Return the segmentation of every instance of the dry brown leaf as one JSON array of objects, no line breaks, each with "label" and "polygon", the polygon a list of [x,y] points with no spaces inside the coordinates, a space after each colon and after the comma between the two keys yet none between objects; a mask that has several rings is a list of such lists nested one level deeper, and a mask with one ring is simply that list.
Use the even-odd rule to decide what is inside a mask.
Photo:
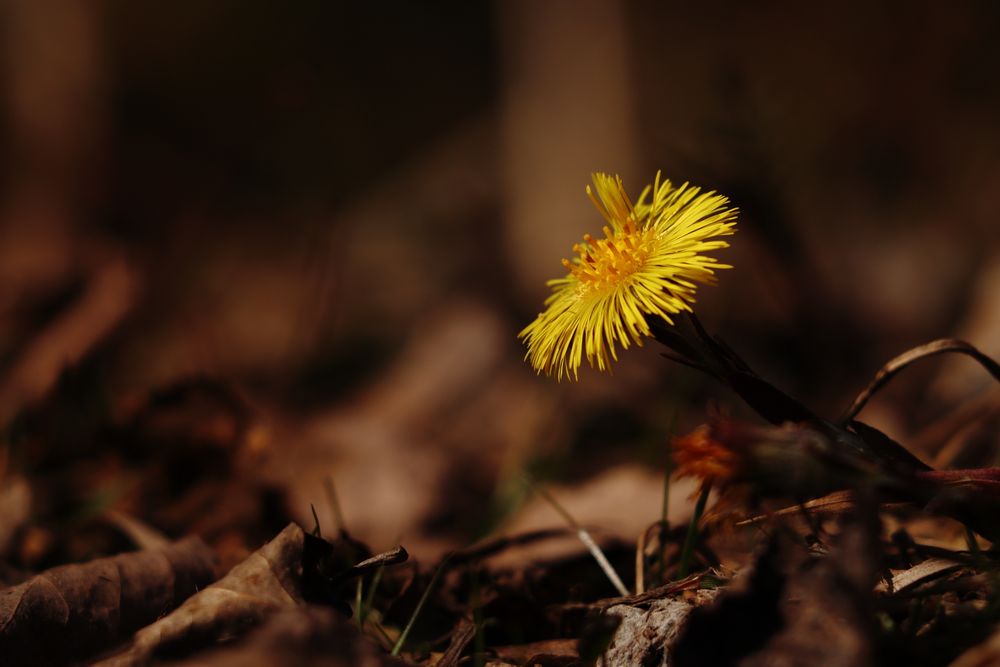
[{"label": "dry brown leaf", "polygon": [[225,577],[190,598],[174,612],[137,632],[131,646],[123,653],[98,664],[107,667],[121,667],[147,664],[155,655],[185,651],[242,634],[246,629],[261,622],[276,611],[295,607],[303,603],[300,587],[301,567],[305,534],[295,523],[288,525],[277,537],[259,549],[230,571]]},{"label": "dry brown leaf", "polygon": [[80,658],[102,649],[174,608],[200,587],[209,583],[214,578],[214,554],[199,538],[189,538],[160,549],[128,553],[83,564],[62,566],[48,570],[19,585],[0,592],[0,652],[4,665],[33,664],[59,664],[68,660]]},{"label": "dry brown leaf", "polygon": [[361,635],[356,625],[330,609],[307,605],[278,612],[237,646],[217,649],[172,665],[176,667],[283,667],[292,664],[302,667],[404,667],[410,663],[388,656],[373,641]]}]

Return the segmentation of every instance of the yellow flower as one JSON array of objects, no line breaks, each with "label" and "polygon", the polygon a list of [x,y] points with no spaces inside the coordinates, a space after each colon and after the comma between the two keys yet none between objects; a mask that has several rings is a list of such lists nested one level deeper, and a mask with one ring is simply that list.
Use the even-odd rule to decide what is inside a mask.
[{"label": "yellow flower", "polygon": [[596,239],[587,233],[573,249],[579,256],[562,262],[570,274],[547,283],[554,290],[545,303],[547,309],[518,335],[527,342],[526,358],[538,373],[576,379],[584,354],[591,367],[610,371],[610,360],[617,360],[616,342],[626,350],[631,342],[642,346],[642,338],[651,334],[645,316],[659,316],[672,325],[671,315],[691,310],[697,283],[714,284],[714,269],[732,268],[702,254],[729,246],[718,238],[735,233],[737,209],[728,207],[728,198],[713,192],[704,193],[686,183],[677,188],[657,174],[654,184],[645,188],[635,204],[628,199],[620,177],[599,173],[593,174],[594,188],[586,187],[587,194],[609,224],[603,227],[604,238]]}]

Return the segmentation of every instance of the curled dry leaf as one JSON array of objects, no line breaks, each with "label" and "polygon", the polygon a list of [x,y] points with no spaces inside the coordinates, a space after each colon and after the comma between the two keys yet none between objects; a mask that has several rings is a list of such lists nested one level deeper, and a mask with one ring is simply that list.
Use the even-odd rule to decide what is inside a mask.
[{"label": "curled dry leaf", "polygon": [[87,656],[108,646],[174,608],[199,588],[214,579],[214,554],[199,538],[189,538],[160,549],[128,553],[83,564],[62,566],[48,570],[19,585],[0,591],[0,653],[4,665],[35,664],[57,664]]},{"label": "curled dry leaf", "polygon": [[174,612],[137,632],[131,646],[123,653],[98,664],[106,667],[122,667],[147,664],[155,655],[176,654],[192,650],[219,640],[241,635],[248,628],[261,622],[276,611],[297,606],[303,603],[300,585],[305,534],[299,526],[293,523],[288,526],[274,539],[259,549],[234,568],[223,578],[190,598]]}]

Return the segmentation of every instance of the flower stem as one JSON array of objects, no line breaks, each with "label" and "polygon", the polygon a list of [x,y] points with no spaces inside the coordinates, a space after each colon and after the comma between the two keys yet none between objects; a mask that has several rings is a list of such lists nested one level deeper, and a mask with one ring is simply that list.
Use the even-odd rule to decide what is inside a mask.
[{"label": "flower stem", "polygon": [[685,539],[681,555],[677,573],[677,578],[682,579],[687,576],[690,564],[698,534],[698,523],[704,511],[708,496],[711,489],[711,485],[706,483],[702,487]]}]

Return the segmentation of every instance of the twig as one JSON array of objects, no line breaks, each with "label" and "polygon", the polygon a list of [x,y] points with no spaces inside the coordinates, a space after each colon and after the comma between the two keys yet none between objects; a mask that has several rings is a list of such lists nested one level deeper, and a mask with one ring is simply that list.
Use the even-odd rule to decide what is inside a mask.
[{"label": "twig", "polygon": [[944,338],[911,349],[892,359],[879,370],[866,388],[857,396],[840,421],[846,424],[856,417],[875,393],[900,371],[916,361],[934,355],[951,352],[965,354],[971,357],[983,366],[996,380],[1000,382],[1000,364],[968,343],[957,339]]},{"label": "twig", "polygon": [[602,611],[610,607],[623,604],[633,606],[637,606],[655,600],[663,598],[683,590],[689,590],[697,587],[708,571],[694,573],[685,578],[667,583],[639,594],[604,599],[593,602],[568,602],[553,606],[562,610],[591,610]]},{"label": "twig", "polygon": [[616,590],[623,596],[629,595],[628,589],[624,585],[621,579],[608,560],[603,552],[590,535],[545,489],[535,483],[526,473],[523,477],[526,484],[537,493],[556,510],[571,528],[576,532],[577,536],[590,552]]},{"label": "twig", "polygon": [[341,576],[344,580],[367,573],[368,571],[380,569],[386,566],[400,563],[408,560],[408,553],[401,545],[391,550],[383,552],[354,565],[346,571]]}]

